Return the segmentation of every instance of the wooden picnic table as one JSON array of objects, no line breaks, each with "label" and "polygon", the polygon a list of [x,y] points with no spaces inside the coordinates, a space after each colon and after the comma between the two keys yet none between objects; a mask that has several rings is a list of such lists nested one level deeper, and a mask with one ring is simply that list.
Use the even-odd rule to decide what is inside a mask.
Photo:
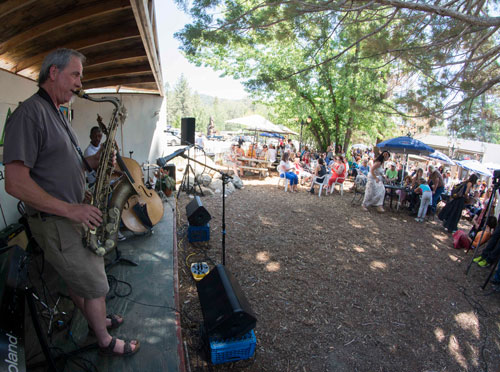
[{"label": "wooden picnic table", "polygon": [[244,157],[239,157],[236,159],[240,161],[244,164],[237,166],[241,169],[246,170],[253,172],[259,173],[259,176],[264,176],[269,173],[269,169],[270,161],[263,159],[252,158]]}]

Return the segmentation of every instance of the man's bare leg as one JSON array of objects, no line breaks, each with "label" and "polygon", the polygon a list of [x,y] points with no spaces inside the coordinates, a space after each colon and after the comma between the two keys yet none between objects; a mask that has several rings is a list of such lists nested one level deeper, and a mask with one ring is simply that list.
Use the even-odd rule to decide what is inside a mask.
[{"label": "man's bare leg", "polygon": [[[84,304],[85,314],[87,314],[87,320],[94,331],[98,340],[99,347],[105,347],[109,345],[113,337],[108,332],[106,325],[106,309],[105,296],[93,299],[84,299]],[[122,354],[124,350],[124,340],[117,339],[114,351]],[[131,347],[132,351],[135,350],[136,345],[136,341],[132,340],[131,343]]]},{"label": "man's bare leg", "polygon": [[[112,337],[108,332],[107,327],[111,325],[111,320],[106,318],[106,308],[105,297],[101,297],[94,299],[85,299],[75,294],[70,289],[69,292],[76,306],[82,311],[82,313],[95,333],[100,347],[107,347],[111,341]],[[123,353],[124,341],[117,339],[117,341],[114,350],[116,352]],[[131,343],[132,350],[135,350],[135,343],[133,340]]]},{"label": "man's bare leg", "polygon": [[[68,289],[69,293],[70,296],[73,301],[77,307],[82,313],[84,315],[85,319],[88,319],[85,311],[84,304],[84,298],[81,297],[75,294],[70,290],[72,289]],[[106,319],[106,327],[111,327],[112,323],[111,319],[107,318]],[[123,320],[119,317],[116,318],[120,324]]]}]

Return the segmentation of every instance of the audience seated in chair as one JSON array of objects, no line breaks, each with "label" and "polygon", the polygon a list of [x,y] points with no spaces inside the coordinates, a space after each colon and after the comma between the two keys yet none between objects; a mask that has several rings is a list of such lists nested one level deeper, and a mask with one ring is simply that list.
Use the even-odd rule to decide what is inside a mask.
[{"label": "audience seated in chair", "polygon": [[332,174],[328,182],[328,187],[331,188],[334,183],[343,183],[345,179],[346,173],[346,165],[345,165],[343,157],[340,155],[336,155],[334,164],[331,166]]},{"label": "audience seated in chair", "polygon": [[310,172],[306,171],[300,162],[300,160],[298,156],[296,156],[294,160],[294,164],[295,172],[297,175],[299,179],[301,185],[302,185],[306,182],[311,182],[313,176]]},{"label": "audience seated in chair", "polygon": [[[311,184],[310,193],[314,194],[314,185],[316,184],[323,185],[324,182],[328,176],[327,174],[327,170],[323,158],[319,158],[316,166],[314,170],[314,172],[313,179]],[[321,191],[322,185],[321,187],[320,185],[320,193]]]},{"label": "audience seated in chair", "polygon": [[294,171],[294,167],[292,165],[289,160],[289,153],[285,152],[282,157],[282,159],[278,167],[280,175],[280,177],[283,177],[289,180],[292,192],[297,191],[298,180],[298,176],[296,175]]},{"label": "audience seated in chair", "polygon": [[[487,220],[486,226],[484,230],[484,235],[482,230],[477,232],[473,239],[469,236],[467,236],[467,233],[462,230],[458,230],[453,234],[454,244],[454,248],[459,249],[473,249],[477,248],[488,241],[491,237],[491,236],[497,225],[497,220],[495,216],[490,216]],[[480,255],[474,259],[475,263],[481,261],[486,255]]]}]

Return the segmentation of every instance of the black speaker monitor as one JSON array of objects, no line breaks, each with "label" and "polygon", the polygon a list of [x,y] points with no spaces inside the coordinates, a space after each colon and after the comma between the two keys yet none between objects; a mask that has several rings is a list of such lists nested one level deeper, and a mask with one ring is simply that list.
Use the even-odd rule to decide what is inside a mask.
[{"label": "black speaker monitor", "polygon": [[194,145],[195,141],[195,118],[187,117],[189,118],[182,118],[181,121],[181,145]]},{"label": "black speaker monitor", "polygon": [[211,272],[200,281],[196,283],[204,321],[204,327],[208,336],[225,339],[233,337],[243,336],[255,327],[257,320],[240,286],[230,272],[222,265],[217,265]]},{"label": "black speaker monitor", "polygon": [[186,205],[186,213],[188,221],[191,226],[202,226],[207,224],[211,220],[211,216],[207,210],[203,206],[201,200],[199,196],[195,196],[193,200],[190,203]]}]

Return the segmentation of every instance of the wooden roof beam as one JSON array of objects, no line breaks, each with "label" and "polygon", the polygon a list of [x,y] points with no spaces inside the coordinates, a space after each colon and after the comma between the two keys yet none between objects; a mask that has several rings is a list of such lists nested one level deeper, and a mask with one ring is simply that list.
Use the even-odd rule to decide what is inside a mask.
[{"label": "wooden roof beam", "polygon": [[25,6],[29,5],[35,2],[37,0],[9,0],[2,2],[0,5],[0,15],[1,17],[5,17],[12,13],[13,13],[21,9]]},{"label": "wooden roof beam", "polygon": [[27,30],[16,35],[0,45],[0,56],[13,47],[17,46],[41,36],[49,33],[66,26],[88,20],[94,17],[120,11],[124,9],[130,8],[130,4],[128,0],[108,0],[106,1],[102,1],[93,6],[78,8],[73,11],[67,12],[62,15],[28,29]]},{"label": "wooden roof beam", "polygon": [[144,83],[155,83],[156,81],[152,74],[146,76],[126,77],[121,77],[106,79],[100,79],[91,81],[85,84],[84,89],[102,88],[109,87],[114,87],[118,85],[122,85],[126,86],[131,84]]},{"label": "wooden roof beam", "polygon": [[108,77],[111,78],[117,76],[125,75],[125,76],[129,75],[131,76],[139,74],[151,74],[151,70],[148,63],[145,65],[137,66],[133,66],[127,67],[129,66],[120,67],[112,69],[105,69],[94,72],[89,73],[85,73],[85,69],[84,71],[82,83],[85,85],[88,82],[94,80]]},{"label": "wooden roof beam", "polygon": [[[102,45],[107,43],[111,43],[116,41],[139,37],[138,30],[131,27],[124,30],[120,29],[100,34],[91,38],[85,38],[80,40],[76,40],[61,46],[62,47],[78,50],[82,49],[86,47]],[[22,61],[11,70],[11,72],[17,73],[35,65],[41,64],[44,58],[49,51],[27,58]]]},{"label": "wooden roof beam", "polygon": [[[129,60],[133,60],[141,57],[145,57],[147,59],[144,49],[127,49],[105,54],[101,53],[93,57],[86,55],[87,59],[87,63],[85,64],[84,69],[112,62],[119,60],[120,62]],[[83,52],[82,50],[79,51]]]},{"label": "wooden roof beam", "polygon": [[164,91],[163,82],[159,58],[157,53],[159,48],[155,42],[155,30],[152,25],[151,19],[152,19],[148,5],[148,0],[130,0],[132,8],[141,36],[149,61],[160,95],[164,97]]}]

